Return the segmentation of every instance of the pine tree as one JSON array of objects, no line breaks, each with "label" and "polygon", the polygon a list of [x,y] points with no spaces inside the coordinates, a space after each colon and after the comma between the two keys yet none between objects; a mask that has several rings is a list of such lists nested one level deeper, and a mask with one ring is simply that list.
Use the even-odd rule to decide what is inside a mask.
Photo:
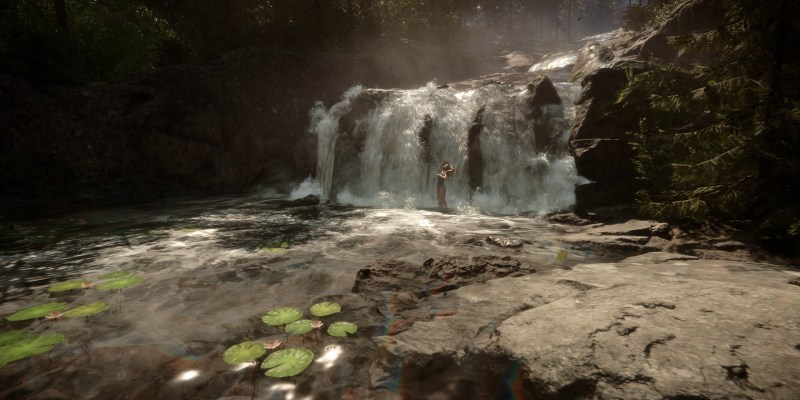
[{"label": "pine tree", "polygon": [[791,17],[798,14],[796,1],[774,0],[763,3],[730,1],[727,5],[727,26],[701,35],[671,38],[674,46],[700,54],[712,55],[720,61],[714,65],[696,66],[690,69],[662,65],[637,75],[629,74],[629,84],[619,95],[618,102],[624,110],[644,116],[637,131],[632,133],[638,154],[637,167],[645,188],[638,195],[642,212],[649,216],[667,219],[700,221],[707,218],[750,221],[763,237],[798,240],[800,236],[800,203],[796,200],[800,194],[800,123],[800,98],[798,94],[799,62],[789,54],[800,54],[798,22]]}]

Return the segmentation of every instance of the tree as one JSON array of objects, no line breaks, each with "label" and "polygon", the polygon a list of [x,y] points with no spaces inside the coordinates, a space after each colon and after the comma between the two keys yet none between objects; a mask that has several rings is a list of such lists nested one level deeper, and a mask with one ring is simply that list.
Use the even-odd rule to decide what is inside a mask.
[{"label": "tree", "polygon": [[721,62],[688,70],[669,66],[656,67],[649,71],[629,78],[629,85],[620,95],[619,101],[627,111],[645,115],[637,132],[633,132],[639,153],[637,165],[646,189],[639,193],[641,208],[646,215],[673,220],[701,221],[707,218],[723,218],[731,220],[747,220],[765,238],[790,239],[800,244],[800,206],[796,201],[800,188],[797,177],[800,172],[800,92],[797,81],[800,77],[799,61],[786,55],[800,53],[800,25],[790,17],[798,12],[798,4],[784,0],[773,0],[765,3],[727,2],[727,25],[716,31],[674,39],[674,44],[688,50],[716,54]]}]

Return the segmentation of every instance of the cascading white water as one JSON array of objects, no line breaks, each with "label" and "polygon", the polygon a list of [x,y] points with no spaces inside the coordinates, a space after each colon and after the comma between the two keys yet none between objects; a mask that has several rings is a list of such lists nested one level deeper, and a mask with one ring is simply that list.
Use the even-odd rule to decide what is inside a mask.
[{"label": "cascading white water", "polygon": [[[351,110],[351,100],[363,91],[363,86],[358,85],[351,88],[343,94],[342,99],[327,111],[321,102],[317,102],[309,113],[311,120],[310,131],[318,137],[317,158],[317,167],[316,176],[321,190],[322,200],[328,200],[333,176],[336,140],[338,136],[338,123],[340,118]],[[307,188],[314,183],[304,182],[303,192],[313,192]]]},{"label": "cascading white water", "polygon": [[[449,206],[461,212],[484,212],[508,214],[530,211],[543,213],[567,208],[574,203],[574,186],[578,181],[572,157],[560,150],[547,155],[536,151],[533,122],[526,118],[525,87],[502,84],[490,84],[468,90],[438,89],[434,83],[416,89],[392,91],[379,105],[356,120],[354,131],[366,133],[358,154],[341,155],[337,153],[338,123],[341,117],[349,112],[354,98],[367,90],[359,86],[349,89],[338,103],[326,111],[320,104],[311,111],[311,129],[318,137],[318,164],[317,175],[324,199],[333,198],[343,204],[393,208],[436,207],[435,175],[442,162],[449,161],[457,171],[447,182],[447,197]],[[466,171],[468,132],[476,112],[484,104],[485,108],[480,144],[483,161],[483,187],[477,193],[471,193]],[[564,149],[569,133],[569,122],[563,119],[550,119],[560,133],[556,139],[556,147]],[[432,159],[426,162],[419,133],[423,128],[426,115],[433,121],[427,146]],[[576,91],[572,85],[559,82],[556,86],[564,104],[572,104]],[[560,107],[548,106],[543,112],[551,116],[564,114]],[[358,172],[358,176],[339,176],[335,168]],[[331,184],[334,180],[346,183],[335,187]],[[341,168],[357,162],[357,168]]]}]

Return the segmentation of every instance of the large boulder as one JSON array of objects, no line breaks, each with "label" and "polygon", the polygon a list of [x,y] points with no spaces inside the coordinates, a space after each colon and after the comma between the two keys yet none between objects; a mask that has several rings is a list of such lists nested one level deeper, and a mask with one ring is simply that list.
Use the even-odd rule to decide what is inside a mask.
[{"label": "large boulder", "polygon": [[635,169],[632,161],[634,153],[628,140],[617,139],[586,139],[582,140],[572,140],[571,144],[577,168],[580,174],[588,179],[595,181],[626,180],[635,178]]},{"label": "large boulder", "polygon": [[[796,327],[800,313],[794,305],[800,298],[800,289],[790,283],[798,274],[772,265],[697,259],[686,255],[654,252],[613,263],[580,264],[569,270],[555,270],[521,277],[496,279],[427,298],[419,307],[438,310],[438,314],[399,333],[375,338],[380,350],[369,371],[373,389],[392,388],[402,383],[408,398],[505,398],[503,375],[516,377],[513,386],[516,397],[544,399],[581,398],[628,399],[797,398],[800,393],[800,332]],[[645,221],[613,233],[639,232]],[[405,310],[392,316],[395,320],[414,310]]]},{"label": "large boulder", "polygon": [[545,75],[539,75],[532,82],[527,85],[526,100],[528,111],[526,117],[533,122],[535,147],[538,152],[543,152],[554,149],[554,147],[558,145],[557,138],[560,133],[560,129],[555,122],[564,118],[561,98],[549,77]]},{"label": "large boulder", "polygon": [[675,9],[662,25],[632,43],[621,55],[626,56],[635,56],[642,59],[672,62],[687,66],[694,63],[708,63],[719,58],[720,54],[702,54],[701,52],[678,48],[669,44],[669,37],[699,34],[720,29],[728,23],[725,17],[726,11],[723,0],[694,0],[685,2]]},{"label": "large boulder", "polygon": [[572,72],[573,77],[581,78],[582,92],[577,102],[576,119],[572,129],[570,148],[576,159],[577,173],[593,182],[576,187],[576,210],[580,213],[599,207],[629,205],[635,202],[634,194],[641,189],[641,184],[634,179],[636,175],[633,160],[636,154],[630,146],[627,133],[637,129],[640,119],[647,116],[636,114],[616,103],[618,92],[627,85],[628,77],[648,70],[650,62],[688,64],[706,61],[701,56],[671,47],[667,42],[670,37],[695,34],[712,31],[725,24],[725,9],[721,0],[692,0],[683,3],[675,9],[661,26],[645,32],[635,33],[618,30],[606,40],[588,42],[580,51]]}]

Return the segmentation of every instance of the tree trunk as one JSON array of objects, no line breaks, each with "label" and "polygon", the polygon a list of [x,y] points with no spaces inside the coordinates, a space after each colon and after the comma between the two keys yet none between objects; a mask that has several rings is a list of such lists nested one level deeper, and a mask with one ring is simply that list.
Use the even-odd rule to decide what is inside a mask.
[{"label": "tree trunk", "polygon": [[64,35],[67,35],[69,31],[69,27],[66,7],[65,0],[54,0],[53,4],[53,8],[55,13],[57,25],[59,32]]}]

